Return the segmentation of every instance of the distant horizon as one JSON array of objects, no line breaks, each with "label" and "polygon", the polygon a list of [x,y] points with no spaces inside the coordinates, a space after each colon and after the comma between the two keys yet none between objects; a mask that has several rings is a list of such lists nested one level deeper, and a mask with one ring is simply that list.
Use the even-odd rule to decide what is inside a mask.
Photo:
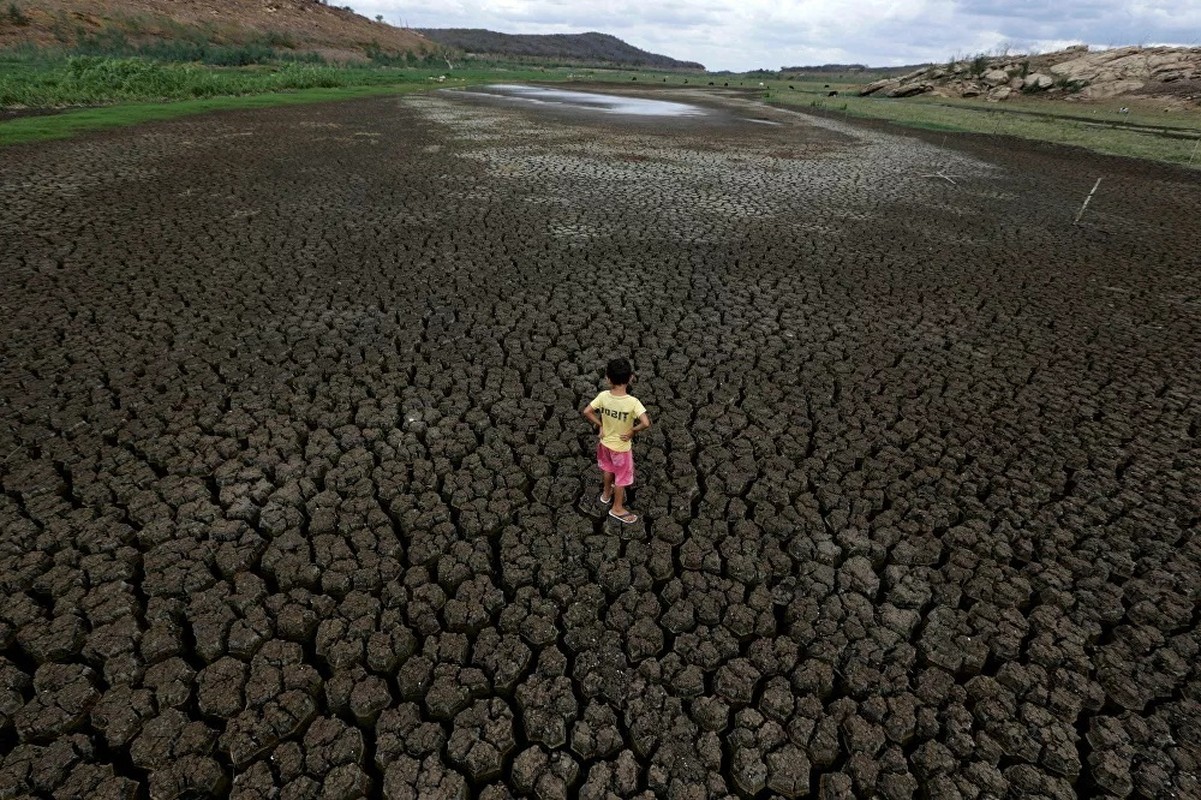
[{"label": "distant horizon", "polygon": [[1094,50],[1130,46],[1201,47],[1201,1],[1173,2],[1150,0],[1131,10],[1125,0],[1065,0],[1052,4],[1023,3],[997,7],[985,0],[862,0],[853,7],[841,0],[703,0],[693,3],[665,0],[650,6],[625,0],[613,0],[603,8],[567,6],[559,0],[460,0],[452,5],[428,0],[400,3],[393,0],[350,0],[350,8],[371,19],[381,14],[386,23],[406,28],[478,28],[514,35],[608,33],[639,49],[681,61],[698,62],[711,72],[736,72],[822,64],[859,64],[882,69],[946,61],[953,57],[1009,52],[1051,52],[1084,43]]},{"label": "distant horizon", "polygon": [[[900,64],[883,64],[860,61],[832,62],[805,64],[798,63],[781,65],[774,67],[754,67],[742,70],[715,69],[703,64],[707,73],[732,73],[737,74],[761,71],[773,72],[794,69],[817,69],[823,67],[860,67],[867,71],[876,70],[888,70],[935,65],[950,61],[946,58]],[[1127,48],[1151,49],[1156,48],[1191,49],[1201,49],[1201,45],[1186,45],[1166,43],[1144,43],[1097,45],[1080,42],[1072,42],[1054,50],[1010,50],[1003,52],[954,54],[957,61],[969,60],[979,55],[984,55],[990,58],[1001,58],[1009,56],[1034,56],[1063,51],[1073,47],[1086,47],[1090,53]],[[597,30],[532,34],[476,27],[454,26],[407,26],[407,30],[485,30],[491,33],[519,36],[540,35],[582,35],[591,34],[616,35]],[[670,53],[656,53],[655,55],[665,56],[677,61],[688,62],[693,60],[678,57]],[[632,46],[639,46],[622,39]]]}]

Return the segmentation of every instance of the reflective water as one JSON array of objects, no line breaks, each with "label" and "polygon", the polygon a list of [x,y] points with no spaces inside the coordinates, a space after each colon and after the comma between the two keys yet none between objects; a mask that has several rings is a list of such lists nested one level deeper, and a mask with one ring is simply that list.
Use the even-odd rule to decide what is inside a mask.
[{"label": "reflective water", "polygon": [[607,113],[640,116],[678,117],[687,116],[701,116],[709,113],[704,109],[690,104],[633,97],[512,84],[492,84],[477,92],[508,97],[532,103],[547,104],[576,109],[593,110]]}]

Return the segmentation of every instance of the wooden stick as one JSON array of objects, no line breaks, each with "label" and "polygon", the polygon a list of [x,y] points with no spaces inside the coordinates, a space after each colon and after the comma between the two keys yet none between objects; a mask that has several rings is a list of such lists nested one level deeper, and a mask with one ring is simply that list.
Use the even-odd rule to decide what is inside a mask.
[{"label": "wooden stick", "polygon": [[1099,177],[1094,185],[1092,189],[1086,197],[1072,225],[1078,224],[1098,187],[1102,179]]},{"label": "wooden stick", "polygon": [[920,177],[927,178],[940,178],[945,180],[954,185],[957,185],[955,179],[950,175],[946,174],[945,167],[934,173],[924,174]]}]

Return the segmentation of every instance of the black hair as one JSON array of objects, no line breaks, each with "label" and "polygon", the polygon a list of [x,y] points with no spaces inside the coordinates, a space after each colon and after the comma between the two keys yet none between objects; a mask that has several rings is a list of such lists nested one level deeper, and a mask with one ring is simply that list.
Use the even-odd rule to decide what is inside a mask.
[{"label": "black hair", "polygon": [[618,358],[609,361],[606,367],[606,377],[615,385],[623,385],[628,384],[632,375],[632,368],[629,362],[626,358]]}]

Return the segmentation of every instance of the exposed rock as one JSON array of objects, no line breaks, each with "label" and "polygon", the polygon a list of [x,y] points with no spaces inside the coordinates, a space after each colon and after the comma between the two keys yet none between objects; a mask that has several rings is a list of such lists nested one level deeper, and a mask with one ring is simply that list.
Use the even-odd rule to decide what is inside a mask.
[{"label": "exposed rock", "polygon": [[1188,87],[1201,78],[1201,48],[1142,47],[1132,46],[1090,52],[1087,47],[1080,46],[1053,53],[1027,56],[1006,56],[957,62],[953,64],[926,67],[899,78],[888,78],[866,85],[859,94],[901,98],[921,94],[967,98],[985,95],[989,101],[1000,101],[1012,97],[1014,92],[1033,93],[1062,89],[1062,96],[1083,100],[1101,100],[1134,93],[1146,96],[1166,95],[1196,101],[1201,100],[1201,94],[1188,95]]},{"label": "exposed rock", "polygon": [[1029,73],[1025,79],[1025,88],[1036,90],[1045,90],[1051,88],[1054,84],[1054,78],[1048,75],[1041,73]]},{"label": "exposed rock", "polygon": [[987,85],[991,87],[999,86],[1009,81],[1009,74],[1003,70],[997,69],[992,69],[985,72],[982,76],[981,80]]},{"label": "exposed rock", "polygon": [[902,84],[888,90],[885,94],[890,97],[900,98],[907,97],[923,93],[928,91],[932,88],[930,84],[924,83],[917,83],[913,84]]},{"label": "exposed rock", "polygon": [[1079,92],[1081,98],[1094,100],[1110,98],[1119,95],[1131,93],[1140,89],[1145,85],[1144,81],[1131,79],[1127,79],[1088,85]]},{"label": "exposed rock", "polygon": [[1067,78],[1078,78],[1090,73],[1095,74],[1095,61],[1087,57],[1082,57],[1054,64],[1049,67],[1050,71],[1055,75]]},{"label": "exposed rock", "polygon": [[899,79],[886,78],[871,83],[864,87],[860,92],[861,97],[873,94],[887,87],[895,86],[900,84]]}]

